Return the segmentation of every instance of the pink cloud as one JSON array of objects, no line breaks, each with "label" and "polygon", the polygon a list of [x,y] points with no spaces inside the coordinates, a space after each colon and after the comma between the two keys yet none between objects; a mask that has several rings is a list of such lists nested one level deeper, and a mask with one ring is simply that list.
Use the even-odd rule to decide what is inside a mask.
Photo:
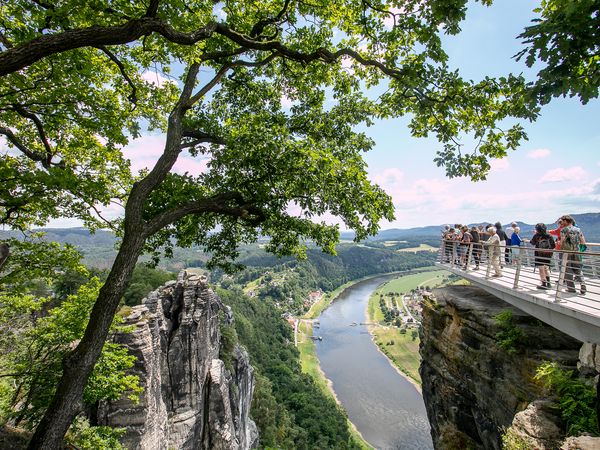
[{"label": "pink cloud", "polygon": [[[164,151],[165,139],[165,135],[147,135],[133,141],[123,150],[124,156],[130,160],[132,172],[136,173],[144,169],[150,170]],[[207,158],[193,157],[188,152],[183,152],[179,157],[174,166],[173,171],[180,174],[188,173],[189,175],[196,176],[205,171],[207,167]]]},{"label": "pink cloud", "polygon": [[540,149],[536,149],[528,152],[526,157],[533,159],[539,159],[546,158],[550,156],[551,152],[549,149],[541,148]]},{"label": "pink cloud", "polygon": [[153,70],[147,70],[141,74],[141,78],[149,83],[153,84],[160,87],[167,83],[172,83],[174,82],[161,74],[157,71]]},{"label": "pink cloud", "polygon": [[581,179],[586,176],[586,172],[581,166],[576,166],[569,168],[558,168],[547,171],[538,182],[542,183],[557,182],[569,181],[573,181]]},{"label": "pink cloud", "polygon": [[134,173],[136,173],[143,169],[151,169],[154,165],[164,150],[165,138],[163,135],[145,135],[131,142],[123,151],[124,156],[131,161],[131,168]]},{"label": "pink cloud", "polygon": [[189,156],[182,155],[178,159],[173,167],[173,171],[179,174],[187,173],[192,176],[196,176],[206,171],[207,167],[207,159],[199,160]]},{"label": "pink cloud", "polygon": [[493,159],[489,162],[491,167],[490,171],[495,172],[505,171],[509,169],[510,168],[510,164],[507,158],[504,158],[500,159]]}]

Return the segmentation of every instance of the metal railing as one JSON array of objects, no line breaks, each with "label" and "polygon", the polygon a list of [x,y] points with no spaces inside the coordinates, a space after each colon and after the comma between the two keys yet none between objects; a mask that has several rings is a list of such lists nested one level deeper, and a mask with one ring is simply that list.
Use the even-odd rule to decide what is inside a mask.
[{"label": "metal railing", "polygon": [[[513,289],[537,291],[552,296],[554,302],[567,301],[585,306],[596,315],[600,315],[600,244],[587,244],[588,251],[583,252],[537,249],[527,242],[518,247],[500,246],[500,263],[502,276],[494,277],[490,246],[486,246],[485,242],[477,244],[472,243],[466,244],[450,240],[442,240],[438,255],[438,262],[460,271],[469,272],[479,271],[479,276],[486,279],[491,278],[503,283],[510,282]],[[536,262],[540,264],[540,251],[552,255],[548,260],[551,288],[543,288]]]}]

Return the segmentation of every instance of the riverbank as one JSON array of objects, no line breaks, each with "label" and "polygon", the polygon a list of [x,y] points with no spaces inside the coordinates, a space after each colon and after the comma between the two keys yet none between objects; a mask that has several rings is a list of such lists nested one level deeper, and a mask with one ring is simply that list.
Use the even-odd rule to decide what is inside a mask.
[{"label": "riverbank", "polygon": [[[300,353],[300,359],[302,371],[312,377],[319,388],[327,395],[333,398],[340,407],[343,408],[333,389],[331,381],[327,379],[320,367],[318,358],[316,354],[316,349],[314,341],[312,340],[313,332],[313,320],[307,319],[300,319],[298,323],[298,349]],[[351,421],[347,419],[349,429],[352,441],[355,447],[361,450],[373,450],[373,447],[367,443]]]},{"label": "riverbank", "polygon": [[349,287],[357,283],[370,279],[388,275],[400,275],[404,273],[421,272],[434,270],[435,266],[428,266],[412,269],[407,271],[384,273],[370,275],[354,280],[348,282],[340,286],[333,291],[329,293],[324,294],[321,299],[314,303],[309,310],[309,311],[302,316],[303,319],[314,319],[320,316],[320,315],[340,294],[342,292]]},{"label": "riverbank", "polygon": [[426,286],[430,288],[443,284],[447,280],[448,272],[439,270],[432,266],[418,273],[407,274],[396,279],[388,281],[379,286],[372,294],[366,307],[365,314],[368,318],[369,325],[368,329],[378,349],[383,353],[394,368],[420,391],[421,381],[419,373],[420,362],[418,328],[418,324],[406,324],[400,327],[385,325],[385,318],[380,306],[380,296],[391,301],[400,301],[401,296],[421,286]]},{"label": "riverbank", "polygon": [[[419,274],[432,271],[436,267],[432,267],[417,268],[407,271],[371,275],[345,283],[333,291],[324,295],[321,299],[313,304],[307,313],[300,318],[298,324],[298,347],[302,371],[312,377],[315,382],[326,394],[331,396],[339,405],[341,405],[331,384],[321,369],[318,358],[316,354],[316,348],[313,339],[313,325],[317,317],[346,289],[362,281],[388,275],[399,275],[410,273]],[[361,449],[374,449],[364,439],[351,421],[347,420],[352,434],[352,438],[355,444]],[[406,378],[406,376],[402,371],[398,371],[402,376]],[[417,383],[416,387],[420,390],[420,387]],[[407,378],[412,382],[414,383],[414,380]]]}]

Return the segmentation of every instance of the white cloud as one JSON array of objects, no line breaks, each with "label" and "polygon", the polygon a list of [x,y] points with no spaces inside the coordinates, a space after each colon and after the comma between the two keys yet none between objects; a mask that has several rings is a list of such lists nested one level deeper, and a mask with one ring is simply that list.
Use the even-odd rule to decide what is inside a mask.
[{"label": "white cloud", "polygon": [[581,166],[575,166],[570,168],[558,168],[547,171],[540,179],[539,182],[542,183],[560,182],[567,181],[575,181],[581,179],[586,176],[586,172]]},{"label": "white cloud", "polygon": [[398,168],[388,168],[383,170],[383,172],[375,174],[373,177],[373,181],[385,189],[389,187],[395,186],[401,183],[404,178],[404,172]]},{"label": "white cloud", "polygon": [[285,95],[282,95],[280,100],[281,102],[282,107],[287,108],[291,108],[292,105],[299,103],[296,101],[291,99]]},{"label": "white cloud", "polygon": [[535,149],[527,153],[527,157],[533,159],[539,159],[546,158],[550,156],[551,152],[549,149],[543,148],[539,148],[541,149]]},{"label": "white cloud", "polygon": [[167,78],[161,74],[157,71],[151,71],[149,70],[142,73],[141,78],[146,81],[157,86],[161,87],[167,83],[172,83],[173,81]]},{"label": "white cloud", "polygon": [[508,170],[510,168],[510,164],[507,158],[503,158],[501,159],[494,159],[490,160],[491,172],[499,172]]}]

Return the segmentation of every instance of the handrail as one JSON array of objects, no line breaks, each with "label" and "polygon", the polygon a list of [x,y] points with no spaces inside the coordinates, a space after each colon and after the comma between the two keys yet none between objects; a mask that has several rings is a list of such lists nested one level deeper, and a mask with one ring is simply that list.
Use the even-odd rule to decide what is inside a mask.
[{"label": "handrail", "polygon": [[[539,289],[553,295],[553,302],[560,302],[567,298],[572,302],[579,302],[595,310],[600,314],[600,252],[583,252],[548,249],[537,249],[526,242],[520,246],[500,246],[500,264],[510,269],[502,274],[503,279],[511,275],[514,289]],[[438,254],[438,262],[466,272],[485,269],[485,278],[493,278],[492,260],[485,242],[477,243],[464,243],[454,240],[442,239]],[[549,261],[551,290],[544,287],[542,281],[536,271],[536,251],[553,254]],[[588,247],[595,247],[600,245],[587,243]],[[573,287],[578,287],[577,291],[573,292]],[[568,288],[570,292],[563,292]],[[590,291],[594,292],[593,296]]]}]

